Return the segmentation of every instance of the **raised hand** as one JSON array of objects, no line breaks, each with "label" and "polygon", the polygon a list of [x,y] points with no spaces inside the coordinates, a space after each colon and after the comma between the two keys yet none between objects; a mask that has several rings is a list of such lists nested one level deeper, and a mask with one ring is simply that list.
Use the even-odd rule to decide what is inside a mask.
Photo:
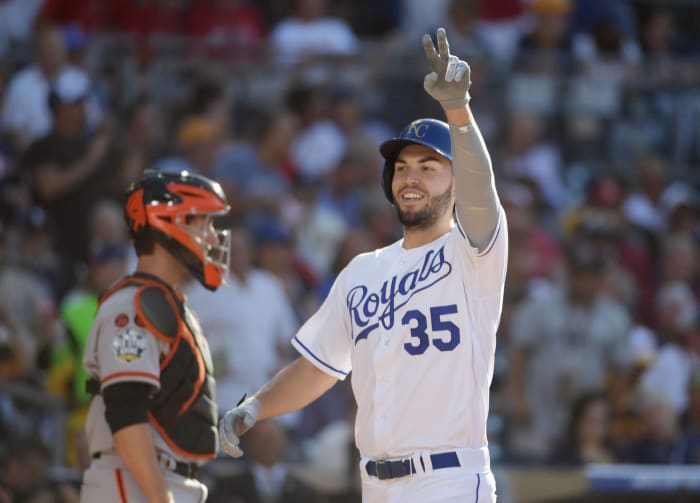
[{"label": "raised hand", "polygon": [[432,97],[438,101],[445,110],[462,108],[469,102],[470,70],[468,63],[449,53],[449,45],[444,28],[438,28],[437,35],[438,53],[429,34],[424,35],[422,41],[426,56],[432,71],[424,78],[424,88]]}]

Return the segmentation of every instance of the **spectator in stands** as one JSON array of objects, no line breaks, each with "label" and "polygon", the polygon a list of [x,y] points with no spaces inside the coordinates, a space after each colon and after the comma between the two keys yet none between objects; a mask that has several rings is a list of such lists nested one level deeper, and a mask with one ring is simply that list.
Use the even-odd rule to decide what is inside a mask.
[{"label": "spectator in stands", "polygon": [[[581,64],[584,71],[592,71],[597,68],[602,69],[601,63],[606,63],[618,66],[623,65],[634,66],[640,63],[641,57],[641,50],[635,36],[635,20],[630,4],[605,2],[597,0],[579,0],[576,4],[576,8],[573,14],[572,28],[574,32],[573,41],[573,47],[574,55]],[[619,71],[615,73],[615,78],[623,77],[623,73]],[[611,69],[608,65],[608,74]]]},{"label": "spectator in stands", "polygon": [[[378,118],[368,116],[366,106],[357,90],[342,85],[334,88],[329,92],[328,109],[328,116],[333,123],[344,136],[349,145],[360,145],[368,143],[368,151],[373,153],[375,159],[373,163],[368,162],[367,169],[374,167],[373,164],[383,164],[383,158],[376,152],[383,139],[392,134],[388,125]],[[380,166],[376,166],[376,170],[381,170]],[[374,177],[377,172],[371,172]],[[377,180],[373,177],[372,181]]]},{"label": "spectator in stands", "polygon": [[308,264],[297,255],[295,245],[295,236],[287,229],[277,221],[269,221],[255,233],[257,266],[262,269],[271,273],[281,282],[286,293],[292,304],[298,319],[305,319],[319,306],[316,294],[319,279]]},{"label": "spectator in stands", "polygon": [[478,0],[479,6],[479,30],[487,44],[490,58],[494,60],[494,68],[500,72],[508,69],[514,56],[517,52],[517,45],[526,23],[525,4],[522,0],[502,0],[495,2],[488,0]]},{"label": "spectator in stands", "polygon": [[456,54],[464,54],[470,61],[488,56],[488,46],[481,33],[478,26],[479,16],[479,4],[478,0],[450,0],[447,5],[447,15],[443,21],[445,29],[450,35],[450,50]]},{"label": "spectator in stands", "polygon": [[286,66],[296,65],[318,56],[342,56],[354,54],[358,48],[358,40],[349,25],[343,19],[326,15],[327,0],[292,0],[292,12],[280,20],[272,29],[269,35],[269,43],[273,54],[279,64]]},{"label": "spectator in stands", "polygon": [[361,217],[361,208],[364,202],[366,190],[366,180],[376,175],[380,170],[374,154],[375,150],[371,144],[366,142],[352,145],[340,161],[332,170],[325,179],[318,192],[317,203],[341,216],[347,226],[355,227],[359,226]]},{"label": "spectator in stands", "polygon": [[75,277],[79,273],[71,262],[57,253],[52,240],[52,231],[45,211],[37,206],[29,206],[19,211],[15,220],[17,228],[16,247],[16,265],[34,276],[35,280],[39,281],[46,290],[57,305],[73,284]]},{"label": "spectator in stands", "polygon": [[619,179],[611,175],[602,174],[589,180],[585,189],[585,198],[578,204],[572,207],[560,217],[564,240],[575,246],[577,242],[585,241],[592,244],[611,261],[611,270],[607,277],[608,293],[622,302],[644,323],[652,326],[655,289],[657,281],[651,254],[646,241],[639,236],[639,231],[628,223],[624,218],[622,206],[626,193],[624,186]]},{"label": "spectator in stands", "polygon": [[200,54],[206,58],[228,62],[253,62],[259,57],[266,41],[267,27],[261,11],[257,5],[249,0],[194,0],[190,7],[185,24],[187,34],[200,38],[197,42],[201,49]]},{"label": "spectator in stands", "polygon": [[402,0],[400,14],[401,32],[406,40],[415,40],[423,34],[436,27],[443,26],[448,18],[448,6],[449,0],[435,0],[429,3],[419,0]]},{"label": "spectator in stands", "polygon": [[552,219],[552,212],[568,207],[571,200],[561,176],[562,167],[560,145],[548,138],[547,132],[547,118],[534,110],[513,110],[507,120],[504,143],[501,155],[500,166],[506,176],[526,182],[531,186],[535,198],[534,205],[538,219]]},{"label": "spectator in stands", "polygon": [[7,0],[0,3],[0,57],[21,64],[26,62],[29,58],[29,52],[31,41],[33,22],[42,5],[45,0]]},{"label": "spectator in stands", "polygon": [[[159,109],[151,97],[145,94],[141,94],[128,104],[125,108],[120,126],[118,139],[119,149],[122,153],[122,157],[126,159],[133,158],[137,159],[140,169],[125,176],[125,181],[131,182],[140,178],[143,169],[157,159],[163,152],[164,147],[163,122]],[[123,186],[128,188],[128,182]]]},{"label": "spectator in stands", "polygon": [[10,438],[2,447],[2,451],[0,455],[0,503],[78,503],[79,498],[77,490],[68,483],[62,482],[50,486],[49,469],[51,462],[51,452],[47,446],[36,438]]},{"label": "spectator in stands", "polygon": [[328,117],[328,94],[324,88],[317,86],[302,83],[293,85],[286,96],[286,104],[297,120],[299,129],[291,147],[291,159],[297,167],[299,176],[313,180],[319,180],[329,173],[338,163],[346,152],[348,139],[340,128]]},{"label": "spectator in stands", "polygon": [[640,161],[636,174],[636,181],[635,185],[625,201],[623,206],[625,216],[631,223],[655,237],[665,229],[664,217],[660,205],[661,197],[668,184],[668,162],[656,156],[647,156]]},{"label": "spectator in stands", "polygon": [[225,150],[217,160],[214,169],[214,175],[227,192],[234,208],[254,230],[259,228],[265,221],[279,217],[283,206],[290,196],[290,178],[296,169],[290,159],[290,146],[296,134],[297,123],[293,116],[283,110],[257,110],[247,123],[246,139]]},{"label": "spectator in stands", "polygon": [[202,328],[206,333],[212,356],[217,390],[216,397],[220,407],[238,402],[242,395],[261,386],[291,359],[289,343],[299,324],[288,297],[278,279],[269,272],[253,267],[252,260],[254,253],[252,237],[245,227],[234,227],[231,231],[231,247],[230,270],[227,282],[214,294],[197,283],[191,283],[187,289],[188,302],[198,314]]},{"label": "spectator in stands", "polygon": [[646,326],[639,324],[631,328],[627,336],[619,363],[609,368],[606,385],[606,390],[611,409],[610,430],[609,434],[611,443],[618,449],[622,448],[639,439],[645,432],[645,427],[641,416],[640,403],[640,397],[643,391],[640,385],[641,378],[646,371],[656,360],[658,350],[658,346],[656,334]]},{"label": "spectator in stands", "polygon": [[322,480],[329,493],[327,497],[332,503],[361,503],[361,494],[360,455],[354,440],[354,427],[357,409],[349,380],[337,383],[318,400],[314,401],[302,411],[302,421],[299,428],[299,435],[305,461],[302,468],[315,479]]},{"label": "spectator in stands", "polygon": [[532,19],[531,27],[520,37],[516,67],[520,70],[536,73],[549,74],[553,76],[561,76],[565,74],[567,69],[571,70],[572,66],[569,61],[571,44],[570,15],[573,6],[571,0],[532,0],[527,5],[528,12]]},{"label": "spectator in stands", "polygon": [[555,276],[562,265],[563,257],[563,251],[553,235],[541,226],[536,219],[533,194],[528,187],[521,183],[513,182],[502,187],[500,191],[502,204],[508,216],[509,242],[510,249],[519,251],[509,256],[508,280],[505,288],[517,293],[517,296],[522,296],[535,289],[543,282],[550,282],[555,280]]},{"label": "spectator in stands", "polygon": [[[62,32],[57,28],[48,26],[37,30],[34,36],[34,42],[36,50],[36,62],[15,74],[10,81],[4,100],[0,120],[2,128],[11,133],[18,148],[22,150],[32,141],[50,132],[54,118],[48,100],[50,88],[62,82],[73,81],[71,82],[84,81],[83,99],[87,99],[89,91],[89,80],[83,71],[66,64],[66,47]],[[92,119],[95,112],[90,111]],[[94,104],[89,105],[94,108]]]},{"label": "spectator in stands", "polygon": [[668,82],[676,74],[673,62],[674,56],[680,53],[680,39],[681,31],[677,25],[676,19],[671,9],[664,6],[650,6],[640,14],[640,43],[645,65],[645,72],[648,78],[661,84]]},{"label": "spectator in stands", "polygon": [[591,391],[580,394],[574,401],[569,416],[568,425],[565,430],[563,437],[556,446],[549,459],[549,463],[557,467],[578,467],[591,463],[614,463],[615,455],[609,441],[610,407],[607,397],[602,391]]},{"label": "spectator in stands", "polygon": [[675,413],[679,415],[684,413],[688,406],[688,384],[694,367],[700,363],[700,355],[696,351],[695,343],[700,335],[700,309],[697,300],[687,284],[681,281],[674,281],[666,284],[660,288],[657,299],[657,326],[661,344],[655,361],[646,371],[642,377],[641,385],[643,389],[663,396]]},{"label": "spectator in stands", "polygon": [[188,171],[212,177],[216,160],[221,152],[222,144],[221,124],[205,117],[191,115],[183,119],[176,131],[176,147],[174,155],[159,159],[155,164],[156,169],[171,172]]},{"label": "spectator in stands", "polygon": [[221,136],[220,141],[225,144],[230,141],[235,127],[233,120],[235,110],[233,99],[222,83],[215,78],[200,74],[196,74],[191,85],[191,90],[187,100],[184,104],[184,116],[203,118],[216,124]]},{"label": "spectator in stands", "polygon": [[113,124],[105,119],[100,129],[93,133],[86,130],[86,117],[85,102],[89,88],[89,82],[85,76],[79,73],[62,73],[49,93],[48,101],[53,117],[53,126],[49,134],[33,142],[28,148],[23,160],[23,169],[31,178],[36,200],[47,213],[56,249],[60,255],[75,263],[84,262],[86,257],[89,237],[86,232],[90,211],[95,202],[104,197],[123,193],[123,188],[114,182],[118,175],[113,156],[114,139]]},{"label": "spectator in stands", "polygon": [[87,277],[85,283],[76,285],[68,294],[60,306],[60,317],[66,329],[66,337],[52,350],[51,367],[47,381],[47,389],[64,399],[68,407],[68,415],[66,429],[66,445],[77,447],[67,450],[65,462],[70,466],[85,468],[89,465],[87,443],[83,430],[87,416],[88,407],[92,397],[85,389],[89,376],[82,364],[83,351],[96,314],[100,296],[106,292],[110,286],[127,273],[127,261],[129,246],[123,242],[93,241],[89,251]]},{"label": "spectator in stands", "polygon": [[212,503],[265,503],[269,502],[282,503],[315,503],[321,501],[316,491],[293,474],[285,463],[285,459],[288,454],[289,440],[283,426],[275,419],[268,419],[257,424],[249,431],[244,441],[248,458],[243,473],[219,479],[207,502]]},{"label": "spectator in stands", "polygon": [[[335,200],[323,193],[323,183],[306,180],[299,180],[293,185],[294,211],[287,207],[282,213],[282,224],[291,230],[295,237],[295,249],[298,257],[312,268],[314,275],[320,278],[327,274],[338,246],[349,227]],[[341,176],[339,167],[333,172],[332,177]],[[359,198],[362,194],[355,194]]]},{"label": "spectator in stands", "polygon": [[[687,434],[697,440],[700,440],[700,366],[696,366],[692,371],[688,385],[688,408],[682,419],[683,427]],[[700,451],[696,455],[696,459],[700,459]]]},{"label": "spectator in stands", "polygon": [[89,234],[91,243],[108,243],[116,245],[124,245],[127,249],[127,264],[126,271],[130,272],[135,270],[138,258],[135,252],[129,244],[130,243],[127,228],[124,219],[122,206],[118,202],[111,199],[103,199],[96,203],[90,216]]},{"label": "spectator in stands", "polygon": [[641,409],[646,432],[641,438],[633,442],[621,452],[621,461],[628,463],[665,465],[672,464],[687,464],[689,460],[688,446],[682,433],[679,416],[672,405],[665,396],[652,392],[646,392],[642,398]]},{"label": "spectator in stands", "polygon": [[60,328],[56,323],[56,310],[54,301],[49,292],[37,277],[33,274],[11,262],[9,236],[6,228],[0,226],[0,377],[25,379],[37,386],[43,385],[43,371],[48,363],[45,358],[51,347],[57,340],[60,334]]},{"label": "spectator in stands", "polygon": [[690,238],[700,242],[700,190],[694,187],[690,184],[682,181],[675,181],[666,187],[661,196],[660,201],[660,208],[665,220],[665,228],[667,233],[672,234],[686,235]]},{"label": "spectator in stands", "polygon": [[629,316],[623,305],[604,294],[602,280],[607,266],[604,258],[590,246],[580,245],[568,249],[565,273],[562,284],[530,296],[523,301],[514,314],[509,340],[511,344],[509,387],[511,391],[514,447],[522,450],[523,455],[537,458],[550,449],[553,436],[563,428],[566,416],[576,395],[586,390],[603,388],[608,366],[617,362],[630,326]]}]

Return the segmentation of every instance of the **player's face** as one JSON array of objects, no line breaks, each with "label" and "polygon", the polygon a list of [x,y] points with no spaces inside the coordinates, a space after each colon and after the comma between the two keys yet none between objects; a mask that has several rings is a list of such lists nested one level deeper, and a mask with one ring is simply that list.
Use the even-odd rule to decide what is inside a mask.
[{"label": "player's face", "polygon": [[402,149],[394,165],[394,175],[392,181],[392,189],[398,217],[404,227],[420,229],[425,229],[430,227],[452,209],[454,204],[453,183],[453,175],[450,161],[424,145],[407,145]]}]

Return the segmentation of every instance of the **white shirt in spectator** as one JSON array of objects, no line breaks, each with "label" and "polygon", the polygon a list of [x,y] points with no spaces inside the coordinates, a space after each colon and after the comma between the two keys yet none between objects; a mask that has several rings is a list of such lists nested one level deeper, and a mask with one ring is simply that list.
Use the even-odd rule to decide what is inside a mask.
[{"label": "white shirt in spectator", "polygon": [[217,402],[222,411],[236,404],[244,393],[250,394],[260,388],[286,361],[280,361],[280,347],[284,350],[291,349],[289,342],[299,325],[290,303],[279,281],[272,275],[264,271],[253,269],[248,272],[246,284],[241,283],[236,276],[230,275],[227,283],[214,292],[207,291],[197,282],[192,282],[186,290],[189,305],[198,315],[203,332],[208,341],[214,365]]},{"label": "white shirt in spectator", "polygon": [[273,29],[270,35],[271,46],[278,59],[279,63],[290,65],[297,63],[306,56],[313,55],[338,55],[351,54],[357,50],[357,39],[348,24],[340,18],[325,17],[307,21],[292,17],[280,21]]}]

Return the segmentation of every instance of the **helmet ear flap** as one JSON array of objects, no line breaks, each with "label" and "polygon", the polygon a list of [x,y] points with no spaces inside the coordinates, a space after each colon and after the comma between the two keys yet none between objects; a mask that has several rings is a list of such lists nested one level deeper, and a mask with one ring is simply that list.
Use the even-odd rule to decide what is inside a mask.
[{"label": "helmet ear flap", "polygon": [[146,227],[147,223],[147,215],[143,196],[144,192],[144,188],[139,188],[130,194],[125,205],[125,215],[129,232],[133,235],[137,234],[142,229]]}]

